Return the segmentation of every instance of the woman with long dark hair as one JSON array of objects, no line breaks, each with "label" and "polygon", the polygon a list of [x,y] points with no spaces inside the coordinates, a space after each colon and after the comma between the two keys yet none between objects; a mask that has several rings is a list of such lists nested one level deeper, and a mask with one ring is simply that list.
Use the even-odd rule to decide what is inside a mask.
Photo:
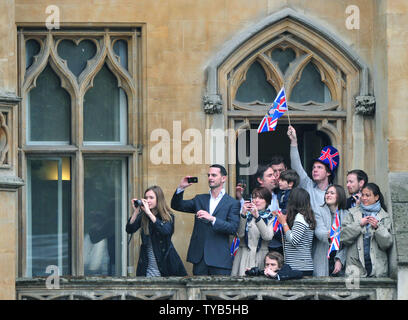
[{"label": "woman with long dark hair", "polygon": [[390,215],[386,212],[387,208],[384,202],[384,198],[378,186],[374,183],[368,183],[363,187],[360,206],[356,207],[350,209],[350,214],[345,217],[342,228],[341,235],[341,242],[347,245],[346,275],[351,274],[363,277],[388,277],[388,251],[391,247],[393,243],[392,236],[392,228]]},{"label": "woman with long dark hair", "polygon": [[133,233],[141,228],[141,237],[142,241],[136,275],[149,277],[160,276],[183,276],[187,275],[185,268],[171,241],[171,237],[174,232],[174,216],[166,203],[163,191],[159,186],[152,186],[145,190],[144,199],[132,199],[132,205],[134,212],[128,221],[126,228],[126,233]]},{"label": "woman with long dark hair", "polygon": [[316,223],[315,217],[310,202],[310,196],[308,192],[301,188],[294,188],[289,196],[286,215],[278,212],[278,219],[283,228],[284,234],[284,244],[285,262],[294,270],[302,271],[304,276],[313,276],[312,245]]},{"label": "woman with long dark hair", "polygon": [[336,220],[336,214],[338,219],[339,229],[335,231],[340,233],[342,223],[345,217],[348,213],[346,206],[347,198],[343,187],[337,184],[333,184],[328,187],[325,193],[325,203],[321,206],[329,209],[327,215],[320,215],[316,216],[316,226],[315,235],[321,245],[321,246],[316,245],[313,256],[314,264],[314,274],[320,276],[344,276],[344,270],[346,255],[346,250],[341,243],[338,250],[335,249],[329,252],[332,243],[332,239],[330,236],[330,231]]}]

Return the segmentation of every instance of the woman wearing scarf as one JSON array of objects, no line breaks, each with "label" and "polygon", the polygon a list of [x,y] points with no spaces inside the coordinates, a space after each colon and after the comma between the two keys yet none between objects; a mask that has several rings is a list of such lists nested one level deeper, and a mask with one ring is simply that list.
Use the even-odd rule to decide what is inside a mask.
[{"label": "woman wearing scarf", "polygon": [[255,188],[252,193],[252,201],[246,201],[242,208],[240,216],[240,225],[238,231],[238,236],[240,239],[240,245],[237,253],[234,259],[231,275],[234,276],[244,276],[246,270],[257,266],[260,269],[264,269],[264,258],[268,251],[268,244],[274,235],[272,223],[273,221],[273,214],[267,209],[271,202],[272,198],[271,192],[267,188],[261,187],[259,188]]},{"label": "woman wearing scarf", "polygon": [[388,261],[387,250],[391,247],[393,242],[391,232],[391,220],[385,205],[383,196],[378,186],[373,183],[368,183],[362,190],[361,202],[359,206],[350,209],[350,214],[346,216],[343,222],[341,236],[341,242],[348,247],[347,251],[346,268],[346,275],[350,276],[369,277],[388,277]]}]

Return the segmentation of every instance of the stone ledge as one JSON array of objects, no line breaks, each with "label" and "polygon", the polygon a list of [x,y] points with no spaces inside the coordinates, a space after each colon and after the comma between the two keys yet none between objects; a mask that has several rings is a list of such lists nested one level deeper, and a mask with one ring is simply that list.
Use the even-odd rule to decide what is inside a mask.
[{"label": "stone ledge", "polygon": [[16,94],[12,92],[6,91],[5,90],[0,88],[0,103],[7,104],[12,104],[12,105],[16,104],[21,101],[21,97],[18,97]]},{"label": "stone ledge", "polygon": [[396,299],[397,281],[389,278],[359,278],[352,280],[348,278],[332,278],[328,277],[316,278],[307,277],[299,280],[278,281],[260,277],[198,277],[186,276],[188,277],[148,278],[141,277],[135,278],[85,277],[60,277],[60,289],[46,289],[46,277],[32,279],[20,278],[16,280],[16,289],[17,299],[73,299],[112,300],[116,299],[125,300],[129,299],[194,300],[267,300],[273,299],[284,300],[318,300],[322,299],[349,300],[363,299],[370,300],[381,300]]},{"label": "stone ledge", "polygon": [[[185,285],[195,285],[208,284],[217,285],[221,284],[228,285],[264,284],[277,283],[288,285],[311,285],[336,286],[340,284],[344,284],[347,278],[341,277],[305,277],[301,279],[281,281],[275,281],[261,276],[257,277],[241,276],[234,277],[224,276],[196,276],[174,277],[154,277],[150,278],[144,277],[136,277],[132,278],[128,277],[73,277],[66,276],[60,277],[61,285],[104,285],[116,285],[120,284],[125,285],[144,285],[147,283],[152,285],[161,284],[159,285],[167,284],[172,285],[176,284]],[[393,286],[397,284],[396,280],[389,278],[360,278],[360,283],[367,286]],[[16,285],[21,286],[31,285],[36,286],[45,285],[47,277],[38,277],[34,278],[16,278]]]},{"label": "stone ledge", "polygon": [[5,189],[16,189],[24,185],[26,183],[22,179],[16,176],[10,176],[0,175],[0,188]]}]

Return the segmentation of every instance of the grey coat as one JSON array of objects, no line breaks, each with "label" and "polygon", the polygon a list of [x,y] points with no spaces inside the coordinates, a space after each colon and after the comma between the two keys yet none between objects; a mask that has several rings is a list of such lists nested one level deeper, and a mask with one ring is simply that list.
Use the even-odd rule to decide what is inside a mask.
[{"label": "grey coat", "polygon": [[[322,206],[324,203],[325,190],[319,189],[316,184],[307,174],[302,166],[298,150],[298,148],[294,146],[290,146],[291,167],[299,174],[300,180],[299,186],[307,191],[310,196],[312,209],[315,215],[316,221],[320,220],[319,225],[321,226],[325,226],[331,215],[328,206]],[[313,276],[324,276],[328,275],[328,262],[327,255],[328,247],[327,232],[325,241],[322,241],[315,237],[312,251],[312,255],[314,262],[314,269]]]},{"label": "grey coat", "polygon": [[[316,220],[315,239],[313,256],[314,268],[314,276],[329,276],[329,258],[328,260],[327,255],[330,245],[328,239],[328,235],[330,231],[335,215],[331,213],[327,206],[325,206],[328,210],[328,214],[322,214],[319,212],[315,215]],[[346,261],[347,248],[341,242],[340,249],[334,258],[339,259],[344,268]],[[344,222],[345,217],[349,214],[349,210],[339,210],[340,220],[342,225]],[[342,229],[343,230],[343,224]]]},{"label": "grey coat", "polygon": [[381,209],[377,216],[379,220],[378,228],[376,230],[370,227],[367,231],[366,227],[361,227],[360,222],[362,216],[362,212],[359,207],[350,208],[350,214],[344,218],[341,235],[341,242],[348,247],[346,262],[346,275],[349,276],[353,275],[355,276],[366,277],[367,273],[365,268],[363,236],[367,232],[371,233],[370,250],[370,254],[372,265],[372,271],[370,276],[375,277],[388,277],[388,258],[387,251],[392,246],[393,242],[391,230],[392,228],[390,216],[387,212]]}]

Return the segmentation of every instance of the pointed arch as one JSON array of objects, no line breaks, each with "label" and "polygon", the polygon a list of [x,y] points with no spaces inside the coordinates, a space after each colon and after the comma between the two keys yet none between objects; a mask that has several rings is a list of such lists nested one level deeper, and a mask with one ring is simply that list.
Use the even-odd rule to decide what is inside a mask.
[{"label": "pointed arch", "polygon": [[265,18],[247,29],[242,31],[226,43],[209,62],[206,67],[206,99],[212,99],[214,104],[219,104],[219,100],[223,101],[225,108],[225,98],[220,89],[220,83],[224,75],[232,70],[236,65],[257,48],[274,39],[280,35],[289,34],[309,43],[316,44],[318,40],[323,46],[319,48],[328,59],[341,58],[335,61],[345,74],[356,72],[359,74],[359,90],[356,94],[363,95],[368,95],[368,67],[361,57],[338,36],[327,29],[317,22],[290,8],[286,8]]},{"label": "pointed arch", "polygon": [[[364,137],[361,132],[353,132],[353,128],[364,126],[363,120],[356,116],[354,110],[354,96],[368,96],[368,67],[361,57],[338,36],[326,28],[315,19],[311,19],[292,9],[286,8],[267,17],[242,31],[225,43],[219,52],[208,63],[206,69],[206,89],[203,101],[204,109],[211,121],[207,122],[210,129],[231,129],[246,119],[258,124],[269,108],[269,104],[256,101],[247,104],[235,100],[235,95],[245,78],[246,72],[253,61],[261,62],[266,74],[266,81],[278,87],[285,86],[292,123],[317,124],[317,130],[324,132],[341,150],[347,150],[347,154],[343,154],[342,164],[339,168],[339,173],[350,165],[361,166],[364,150],[353,151],[352,145],[360,144]],[[321,85],[310,87],[324,95],[323,101],[311,101],[304,95],[305,100],[291,101],[290,97],[293,89],[302,77],[303,72],[310,63],[315,68]],[[284,51],[289,48],[295,53],[294,59],[292,54],[284,71],[280,70],[279,63],[272,58],[274,50],[278,49]],[[235,161],[229,153],[227,145],[225,145],[225,158],[231,166],[228,171],[235,173]],[[230,188],[233,188],[234,173],[230,182]],[[287,123],[287,118],[283,117],[282,124]],[[342,174],[338,174],[340,181],[342,181]]]}]

